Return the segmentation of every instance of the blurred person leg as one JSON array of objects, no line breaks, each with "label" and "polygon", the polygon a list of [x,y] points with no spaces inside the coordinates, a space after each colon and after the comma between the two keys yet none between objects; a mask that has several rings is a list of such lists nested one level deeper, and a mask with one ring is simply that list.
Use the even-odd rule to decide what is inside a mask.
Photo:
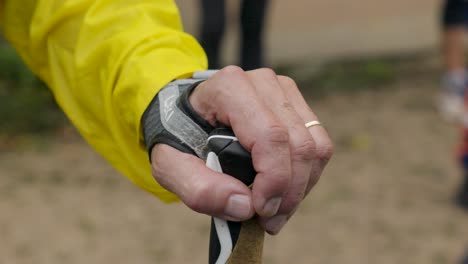
[{"label": "blurred person leg", "polygon": [[245,70],[250,70],[260,68],[264,66],[263,49],[263,36],[265,20],[269,0],[243,0],[241,8],[241,32],[240,65]]},{"label": "blurred person leg", "polygon": [[220,57],[220,50],[222,41],[224,34],[226,21],[225,0],[201,0],[201,22],[200,43],[207,54],[209,66],[210,69],[217,69],[221,68]]},{"label": "blurred person leg", "polygon": [[462,259],[461,264],[468,264],[468,254]]},{"label": "blurred person leg", "polygon": [[[456,202],[460,207],[468,210],[468,128],[464,128],[463,131],[463,139],[461,149],[461,160],[462,166],[464,173],[464,179],[462,179],[462,183],[460,186],[456,196]],[[468,103],[468,98],[466,102]]]},{"label": "blurred person leg", "polygon": [[[467,84],[467,76],[465,67],[463,38],[466,25],[468,25],[468,2],[464,0],[447,0],[444,7],[442,20],[444,29],[443,40],[445,64],[447,71],[444,77],[443,81],[442,104],[444,99],[446,104],[453,109],[458,108],[457,110],[460,115],[462,127],[462,138],[460,150],[460,156],[463,173],[463,178],[456,197],[456,201],[459,206],[468,210],[468,110],[468,93],[465,92]],[[459,105],[460,100],[464,100],[464,105]]]},{"label": "blurred person leg", "polygon": [[442,79],[442,88],[439,105],[440,111],[444,119],[451,121],[459,121],[463,122],[465,109],[464,104],[464,97],[467,80],[467,76],[465,68],[463,39],[468,13],[467,2],[463,0],[447,0],[444,5],[442,11],[442,44],[444,60],[446,72]]}]

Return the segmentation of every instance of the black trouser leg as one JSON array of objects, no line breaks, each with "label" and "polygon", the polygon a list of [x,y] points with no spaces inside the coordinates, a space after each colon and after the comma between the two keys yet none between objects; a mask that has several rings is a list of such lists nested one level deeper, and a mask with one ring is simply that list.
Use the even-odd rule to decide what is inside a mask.
[{"label": "black trouser leg", "polygon": [[463,208],[468,210],[468,172],[465,168],[465,173],[464,178],[457,195],[456,199],[459,206]]},{"label": "black trouser leg", "polygon": [[243,0],[241,10],[241,46],[240,50],[241,58],[241,67],[245,70],[250,70],[262,67],[263,65],[263,32],[268,2],[268,0]]},{"label": "black trouser leg", "polygon": [[441,19],[441,23],[443,28],[448,28],[462,26],[468,26],[468,2],[464,0],[446,0],[442,7]]},{"label": "black trouser leg", "polygon": [[468,264],[468,253],[465,258],[462,260],[461,264]]},{"label": "black trouser leg", "polygon": [[222,40],[224,33],[226,16],[225,11],[225,0],[201,0],[201,22],[200,43],[204,49],[207,55],[210,69],[218,69],[220,66],[220,49]]}]

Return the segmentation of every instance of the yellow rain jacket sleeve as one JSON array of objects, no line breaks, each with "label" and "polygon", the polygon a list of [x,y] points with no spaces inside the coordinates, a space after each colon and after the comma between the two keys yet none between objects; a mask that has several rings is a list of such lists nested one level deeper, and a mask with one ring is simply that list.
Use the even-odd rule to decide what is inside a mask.
[{"label": "yellow rain jacket sleeve", "polygon": [[178,199],[173,195],[159,186],[152,176],[147,154],[143,145],[140,123],[142,115],[157,92],[166,84],[174,79],[190,75],[194,71],[206,69],[207,63],[203,50],[193,37],[183,32],[178,10],[173,0],[0,0],[0,24],[3,33],[33,72],[49,85],[58,103],[86,140],[116,168],[137,185],[167,202]]}]

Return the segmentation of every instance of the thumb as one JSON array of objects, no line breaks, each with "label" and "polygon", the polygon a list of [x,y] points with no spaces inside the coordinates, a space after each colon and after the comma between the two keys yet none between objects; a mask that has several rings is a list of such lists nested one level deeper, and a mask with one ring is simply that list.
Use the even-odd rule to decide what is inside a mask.
[{"label": "thumb", "polygon": [[254,214],[254,208],[252,204],[252,197],[251,190],[240,181],[232,177],[222,173],[217,172],[207,167],[203,161],[195,156],[181,152],[165,144],[157,144],[152,151],[152,169],[153,175],[158,183],[168,190],[176,194],[188,207],[197,212],[232,221],[243,221],[251,218]]}]

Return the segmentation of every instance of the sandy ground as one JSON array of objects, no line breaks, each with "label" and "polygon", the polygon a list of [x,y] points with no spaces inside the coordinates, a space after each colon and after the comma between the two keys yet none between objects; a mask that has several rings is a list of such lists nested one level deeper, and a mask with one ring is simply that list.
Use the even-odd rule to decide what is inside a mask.
[{"label": "sandy ground", "polygon": [[[320,99],[308,98],[312,107],[319,115],[337,144],[336,153],[319,184],[279,236],[266,238],[265,263],[326,263],[433,264],[454,263],[468,247],[468,214],[453,206],[452,198],[460,177],[454,162],[454,146],[458,136],[456,128],[440,122],[432,103],[439,84],[435,75],[422,78],[404,79],[383,90],[362,92],[352,95],[335,95]],[[138,189],[111,168],[79,138],[45,138],[35,147],[0,153],[0,264],[103,263],[206,263],[209,225],[209,217],[192,213],[182,205],[165,205]],[[436,14],[438,4],[437,0],[385,1],[362,0],[358,1],[273,1],[268,48],[272,63],[310,59],[324,59],[345,55],[406,51],[437,46]],[[180,1],[186,29],[196,32],[196,1]],[[234,29],[230,28],[226,50],[227,60],[232,60],[235,52]]]},{"label": "sandy ground", "polygon": [[[309,102],[322,119],[337,145],[336,154],[319,184],[281,234],[275,237],[268,237],[265,246],[265,263],[368,263],[391,264],[396,263],[421,264],[455,263],[468,245],[468,215],[452,205],[452,196],[460,178],[453,159],[454,146],[457,138],[457,129],[440,122],[431,101],[437,91],[436,78],[424,78],[401,80],[384,90],[363,92],[353,95],[336,95]],[[180,205],[165,205],[135,187],[111,168],[81,140],[57,137],[45,139],[37,147],[0,153],[0,263],[33,263],[37,264],[64,263],[206,263],[209,218],[192,212]]]},{"label": "sandy ground", "polygon": [[[283,62],[294,62],[298,60],[326,60],[337,57],[368,54],[397,53],[405,52],[428,48],[434,48],[438,46],[438,25],[439,7],[442,0],[396,0],[390,1],[356,0],[349,1],[343,0],[332,1],[326,0],[271,0],[266,33],[266,43],[268,62],[272,64]],[[228,4],[228,26],[224,49],[226,63],[236,63],[238,26],[238,16],[239,0],[226,0]],[[196,35],[198,31],[199,0],[191,1],[176,0],[180,7],[186,30]]]}]

